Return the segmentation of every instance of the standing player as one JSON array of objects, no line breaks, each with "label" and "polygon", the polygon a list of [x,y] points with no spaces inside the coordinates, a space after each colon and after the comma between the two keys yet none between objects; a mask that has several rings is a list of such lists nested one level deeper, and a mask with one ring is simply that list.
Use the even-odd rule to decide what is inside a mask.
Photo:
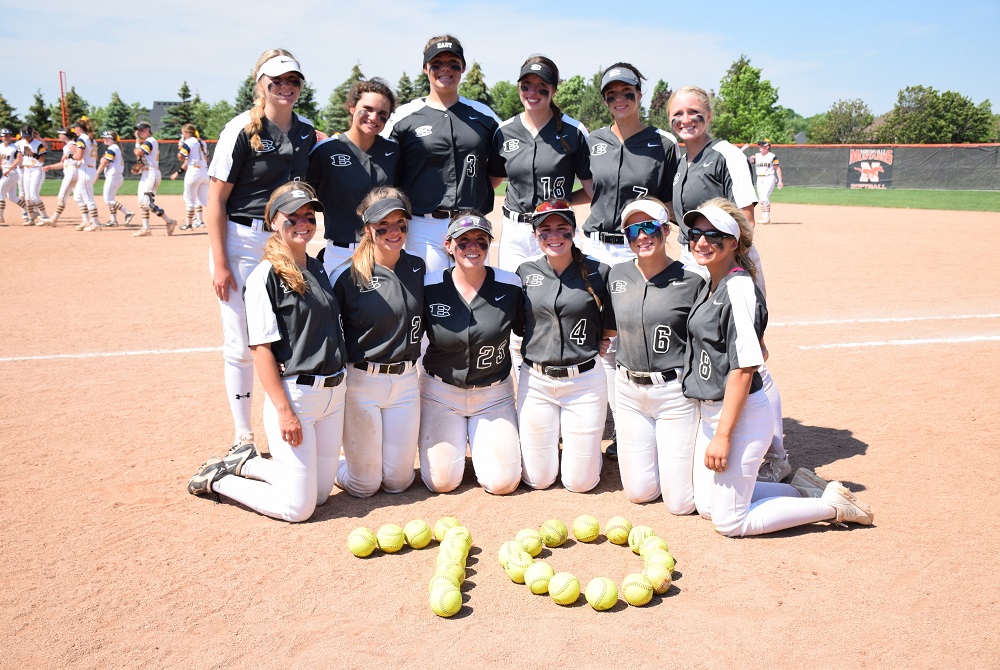
[{"label": "standing player", "polygon": [[74,125],[76,136],[74,158],[79,163],[77,182],[74,192],[74,198],[81,211],[81,223],[76,227],[76,231],[83,231],[94,232],[100,229],[97,207],[94,198],[94,186],[96,182],[97,174],[96,170],[98,149],[93,139],[93,128],[91,122],[86,116],[82,116]]},{"label": "standing player", "polygon": [[454,36],[444,35],[430,39],[423,50],[423,70],[430,82],[430,94],[425,98],[419,98],[399,108],[387,124],[383,134],[397,141],[401,152],[400,187],[413,198],[414,215],[407,241],[407,250],[425,259],[429,272],[449,267],[450,260],[442,245],[450,221],[459,210],[475,210],[485,214],[492,211],[494,195],[487,173],[488,153],[499,119],[487,105],[458,96],[459,85],[466,66],[462,45]]},{"label": "standing player", "polygon": [[4,127],[0,132],[0,139],[3,143],[0,147],[0,223],[4,223],[4,212],[8,201],[13,201],[27,213],[27,203],[16,195],[16,191],[18,183],[18,174],[15,163],[19,155],[19,150],[14,140],[14,131]]},{"label": "standing player", "polygon": [[758,468],[771,440],[771,411],[757,367],[764,362],[760,343],[768,320],[764,296],[754,282],[755,267],[749,253],[754,229],[741,211],[726,198],[714,198],[684,215],[692,255],[709,273],[709,283],[702,289],[688,318],[688,343],[683,380],[684,395],[700,401],[700,423],[695,452],[693,481],[696,507],[700,515],[711,520],[717,532],[728,537],[759,535],[824,520],[871,525],[873,513],[839,482],[825,482],[809,471],[799,470],[809,476],[792,485],[757,481]]},{"label": "standing player", "polygon": [[400,190],[392,187],[377,187],[364,198],[358,210],[364,225],[362,237],[349,264],[341,265],[332,279],[339,306],[347,345],[348,375],[345,415],[344,454],[337,477],[338,485],[354,497],[369,497],[383,487],[388,493],[401,493],[413,483],[420,417],[419,385],[416,365],[423,333],[423,295],[425,268],[423,259],[404,251],[411,214],[409,201]]},{"label": "standing player", "polygon": [[698,403],[683,396],[679,376],[684,365],[687,335],[687,318],[696,297],[705,283],[701,278],[667,255],[666,238],[669,228],[667,208],[659,201],[647,197],[629,203],[621,213],[623,231],[637,260],[614,265],[609,274],[610,292],[617,323],[618,339],[616,389],[618,418],[618,455],[623,490],[630,501],[640,503],[662,497],[670,513],[681,515],[692,513],[695,508],[692,478],[695,439],[698,423]]},{"label": "standing player", "polygon": [[110,210],[110,219],[104,226],[118,226],[117,213],[120,208],[125,214],[125,224],[128,225],[135,213],[126,208],[122,203],[117,202],[116,195],[124,180],[124,161],[121,148],[118,144],[120,140],[116,132],[108,130],[102,133],[102,139],[106,147],[97,169],[98,174],[104,171],[105,179],[103,197]]},{"label": "standing player", "polygon": [[[76,135],[72,130],[61,128],[57,132],[60,140],[63,142],[62,157],[60,161],[54,164],[44,166],[43,171],[48,171],[62,169],[63,177],[57,199],[57,207],[49,225],[56,226],[66,206],[66,198],[76,181],[80,163],[74,159]],[[39,221],[36,225],[47,225]]]},{"label": "standing player", "polygon": [[562,113],[554,100],[560,74],[554,62],[544,56],[536,55],[528,58],[522,65],[518,81],[519,96],[525,111],[501,123],[493,138],[489,159],[488,170],[493,188],[498,187],[505,177],[508,183],[503,208],[503,228],[498,250],[498,267],[513,272],[524,261],[540,253],[530,223],[536,206],[542,202],[555,199],[572,200],[574,180],[579,179],[588,198],[592,190],[587,130],[582,123]]},{"label": "standing player", "polygon": [[18,154],[14,162],[14,169],[21,168],[24,192],[23,198],[26,203],[29,220],[23,225],[36,225],[36,216],[40,224],[47,225],[52,222],[47,216],[40,192],[44,176],[43,166],[46,147],[44,141],[35,137],[34,127],[25,124],[21,130],[21,139],[16,142]]},{"label": "standing player", "polygon": [[242,290],[248,276],[258,264],[268,237],[263,221],[265,205],[274,189],[287,182],[304,178],[308,164],[308,155],[316,141],[316,133],[309,121],[293,112],[304,82],[300,64],[284,49],[273,49],[263,53],[253,70],[256,97],[252,108],[231,120],[222,131],[209,169],[210,183],[205,215],[210,245],[209,261],[214,293],[219,300],[224,336],[224,379],[236,433],[234,451],[254,447],[251,419],[251,393],[253,386],[253,360],[248,346],[246,312]]},{"label": "standing player", "polygon": [[184,173],[184,197],[186,213],[186,221],[179,229],[186,230],[204,225],[203,216],[203,208],[207,201],[209,179],[207,170],[209,153],[206,144],[194,124],[189,123],[182,126],[182,139],[178,146],[178,158],[181,162],[181,169]]},{"label": "standing player", "polygon": [[444,248],[454,256],[454,267],[426,275],[424,289],[424,309],[429,345],[422,360],[425,372],[420,378],[421,396],[419,449],[421,478],[430,491],[450,492],[461,484],[465,469],[467,443],[478,482],[490,494],[507,494],[516,489],[521,477],[521,458],[509,345],[512,326],[522,318],[523,303],[521,281],[513,272],[487,267],[488,253],[493,236],[491,223],[473,211],[451,220]]},{"label": "standing player", "polygon": [[[712,117],[710,99],[702,88],[687,86],[673,92],[667,104],[673,129],[685,143],[686,155],[680,164],[674,186],[674,211],[681,229],[678,240],[682,247],[681,259],[689,270],[698,272],[707,278],[706,271],[696,263],[688,248],[683,215],[711,198],[724,197],[740,208],[752,227],[756,198],[748,161],[741,151],[725,140],[713,139],[708,132]],[[773,434],[772,445],[761,467],[760,478],[765,481],[779,482],[793,472],[783,443],[783,422],[780,394],[766,366],[762,365],[759,372],[773,412]],[[756,269],[755,280],[766,298],[766,290],[760,258],[751,243],[750,254]]]},{"label": "standing player", "polygon": [[135,128],[136,145],[133,151],[137,160],[142,163],[142,170],[138,186],[139,204],[142,215],[142,229],[132,235],[136,237],[144,237],[152,235],[149,225],[150,211],[156,214],[165,221],[167,236],[172,235],[176,226],[176,221],[171,217],[160,207],[155,204],[155,195],[161,180],[161,174],[159,166],[159,152],[158,141],[153,137],[150,124],[146,122],[139,122]]},{"label": "standing player", "polygon": [[783,179],[782,170],[778,159],[770,150],[770,141],[766,139],[759,145],[760,151],[749,159],[750,163],[754,165],[757,178],[757,190],[758,198],[762,211],[760,221],[763,225],[770,223],[770,196],[776,184],[779,190],[783,188]]},{"label": "standing player", "polygon": [[[611,266],[635,258],[621,231],[620,214],[627,203],[642,197],[651,196],[669,204],[672,197],[671,189],[678,162],[677,142],[669,132],[644,124],[640,115],[643,76],[632,64],[619,62],[606,69],[601,79],[601,93],[613,119],[611,126],[595,130],[589,137],[591,170],[593,174],[593,195],[590,215],[582,228],[586,237],[583,244],[585,253]],[[614,339],[601,360],[608,384],[609,403],[613,418],[616,407],[615,354],[617,345]],[[617,444],[615,440],[608,448],[608,458],[617,458]]]},{"label": "standing player", "polygon": [[396,184],[400,153],[398,145],[393,141],[379,136],[395,108],[395,97],[388,85],[381,79],[375,78],[357,82],[349,90],[346,103],[352,124],[347,130],[317,144],[311,153],[307,179],[315,188],[324,207],[324,222],[327,244],[323,260],[328,273],[349,260],[359,240],[363,223],[357,212],[359,204],[374,187],[385,185],[392,186]]},{"label": "standing player", "polygon": [[264,421],[272,459],[257,458],[253,448],[208,461],[189,482],[188,491],[193,494],[217,493],[242,503],[263,514],[292,522],[306,521],[329,497],[335,480],[343,430],[345,380],[343,339],[336,301],[322,264],[307,255],[307,245],[316,232],[315,212],[323,209],[309,187],[298,182],[291,182],[275,190],[264,212],[267,229],[274,231],[266,244],[262,261],[249,277],[245,289],[249,335],[258,376],[265,391]]},{"label": "standing player", "polygon": [[[547,488],[561,474],[561,482],[569,491],[584,492],[593,489],[599,482],[602,463],[601,440],[607,409],[607,387],[605,375],[595,359],[615,333],[614,317],[607,289],[608,266],[582,254],[573,242],[576,229],[575,215],[568,201],[551,201],[539,204],[532,222],[542,255],[522,263],[517,272],[524,286],[525,316],[521,364],[517,392],[524,482],[532,488]],[[561,463],[559,444],[560,434],[563,444]]]}]

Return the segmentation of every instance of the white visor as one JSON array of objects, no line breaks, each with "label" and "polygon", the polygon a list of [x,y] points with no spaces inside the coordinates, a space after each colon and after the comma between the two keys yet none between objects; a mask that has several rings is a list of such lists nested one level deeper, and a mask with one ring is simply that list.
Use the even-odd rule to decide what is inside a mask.
[{"label": "white visor", "polygon": [[287,56],[280,55],[272,58],[267,61],[258,69],[256,78],[258,81],[264,75],[271,77],[276,77],[289,72],[297,72],[304,77],[302,70],[298,62],[294,59]]}]

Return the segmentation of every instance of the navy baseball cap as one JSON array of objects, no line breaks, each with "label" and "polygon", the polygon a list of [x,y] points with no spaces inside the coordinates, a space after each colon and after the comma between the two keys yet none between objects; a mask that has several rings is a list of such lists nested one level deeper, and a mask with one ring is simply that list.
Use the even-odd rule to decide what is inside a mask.
[{"label": "navy baseball cap", "polygon": [[5,135],[9,135],[13,136],[14,134],[10,129],[6,128],[2,128],[1,130],[0,128],[0,136]]},{"label": "navy baseball cap", "polygon": [[624,67],[617,67],[610,70],[603,75],[601,82],[601,92],[603,93],[607,86],[614,82],[622,82],[634,86],[638,88],[640,84],[639,78],[636,73],[629,69]]},{"label": "navy baseball cap", "polygon": [[102,139],[116,139],[116,134],[115,132],[110,130],[105,130],[101,135]]},{"label": "navy baseball cap", "polygon": [[135,125],[135,130],[151,130],[151,125],[147,122],[140,122]]},{"label": "navy baseball cap", "polygon": [[436,56],[441,53],[449,52],[454,54],[460,58],[464,68],[466,65],[466,61],[463,48],[460,42],[452,37],[434,42],[424,51],[423,60],[424,66]]},{"label": "navy baseball cap", "polygon": [[759,146],[770,146],[771,142],[767,139],[763,139],[759,144]]},{"label": "navy baseball cap", "polygon": [[488,220],[481,216],[472,214],[468,214],[459,216],[452,220],[447,230],[446,239],[454,239],[466,233],[478,230],[487,234],[491,239],[493,238],[492,225]]}]

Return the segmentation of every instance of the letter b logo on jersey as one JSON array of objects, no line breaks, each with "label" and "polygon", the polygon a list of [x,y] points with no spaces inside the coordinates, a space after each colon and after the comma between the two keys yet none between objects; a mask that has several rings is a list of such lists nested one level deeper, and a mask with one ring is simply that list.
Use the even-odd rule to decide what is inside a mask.
[{"label": "letter b logo on jersey", "polygon": [[539,274],[530,274],[525,278],[524,282],[525,286],[541,286],[543,279],[543,275]]},{"label": "letter b logo on jersey", "polygon": [[619,280],[611,283],[610,288],[610,293],[615,294],[620,294],[625,292],[627,287],[627,282]]},{"label": "letter b logo on jersey", "polygon": [[261,143],[262,147],[258,153],[267,153],[275,151],[275,145],[273,141],[269,139],[261,139]]},{"label": "letter b logo on jersey", "polygon": [[332,166],[340,167],[349,166],[352,164],[351,155],[341,154],[334,154],[330,156]]}]

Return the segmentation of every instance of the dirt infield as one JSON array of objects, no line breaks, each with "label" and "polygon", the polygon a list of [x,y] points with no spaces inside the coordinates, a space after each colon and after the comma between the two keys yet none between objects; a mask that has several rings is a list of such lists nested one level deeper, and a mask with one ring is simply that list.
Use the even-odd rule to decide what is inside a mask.
[{"label": "dirt infield", "polygon": [[[292,525],[264,518],[235,504],[193,498],[184,488],[199,463],[226,450],[232,431],[222,382],[219,317],[207,274],[207,237],[200,231],[135,239],[123,228],[91,233],[13,225],[0,226],[0,243],[8,259],[1,294],[0,396],[6,484],[2,488],[0,667],[392,668],[412,663],[427,667],[650,667],[993,667],[1000,647],[997,563],[1000,466],[997,371],[1000,367],[1000,283],[995,272],[972,270],[992,263],[1000,214],[775,205],[775,225],[757,227],[768,285],[770,366],[782,394],[792,464],[814,467],[823,477],[843,480],[875,509],[875,527],[842,529],[825,523],[755,539],[725,539],[698,517],[671,517],[661,504],[632,505],[623,498],[617,465],[606,461],[598,489],[575,495],[559,487],[492,498],[475,485],[469,466],[465,485],[451,495],[430,495],[418,481],[406,493],[356,500],[338,490],[308,524]],[[674,588],[642,609],[619,604],[609,612],[595,612],[582,600],[565,609],[510,582],[496,563],[496,550],[520,529],[556,517],[568,522],[583,512],[650,525],[668,541],[679,562]],[[426,585],[434,569],[435,548],[356,560],[345,549],[350,528],[456,515],[473,533],[474,545],[462,612],[448,621],[429,612]],[[638,556],[604,541],[555,549],[547,560],[583,581],[602,574],[617,581],[642,567]],[[184,210],[179,196],[158,199],[175,217]]]}]

